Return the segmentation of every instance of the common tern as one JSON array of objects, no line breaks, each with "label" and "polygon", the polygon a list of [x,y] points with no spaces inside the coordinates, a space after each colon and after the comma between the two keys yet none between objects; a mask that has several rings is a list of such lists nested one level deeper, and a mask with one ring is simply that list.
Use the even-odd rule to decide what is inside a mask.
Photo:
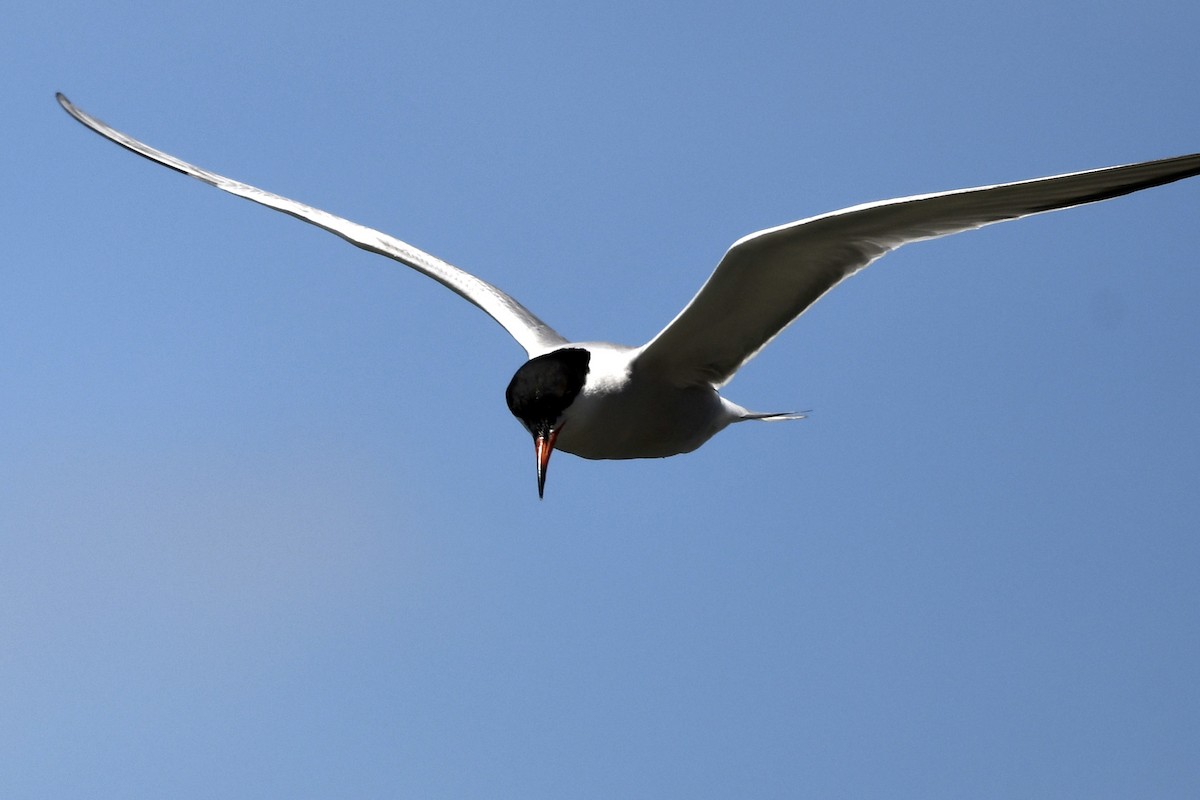
[{"label": "common tern", "polygon": [[733,244],[695,296],[664,329],[643,346],[631,347],[603,342],[572,342],[558,333],[512,297],[488,283],[390,235],[186,163],[114,129],[76,107],[59,92],[56,99],[69,114],[90,129],[137,154],[230,193],[309,222],[361,248],[396,260],[439,282],[490,315],[525,349],[528,359],[517,371],[506,389],[507,406],[533,437],[539,498],[543,495],[549,458],[554,448],[589,459],[656,458],[691,452],[733,422],[798,419],[803,413],[755,413],[725,399],[717,391],[749,360],[827,291],[885,254],[905,244],[974,229],[997,222],[1105,200],[1200,174],[1200,153],[1016,182],[898,198],[862,204],[749,234]]}]

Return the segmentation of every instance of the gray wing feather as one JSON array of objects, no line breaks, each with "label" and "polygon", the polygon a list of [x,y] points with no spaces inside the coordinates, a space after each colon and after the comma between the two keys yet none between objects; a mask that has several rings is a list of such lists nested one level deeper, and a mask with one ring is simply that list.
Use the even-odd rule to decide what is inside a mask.
[{"label": "gray wing feather", "polygon": [[298,218],[334,234],[362,249],[389,257],[437,281],[484,311],[499,323],[532,357],[565,344],[567,340],[513,298],[496,287],[417,248],[389,235],[304,204],[225,177],[193,165],[155,149],[111,127],[74,106],[59,92],[57,100],[71,116],[95,132],[143,157],[200,180],[219,189]]},{"label": "gray wing feather", "polygon": [[1178,157],[1018,182],[888,200],[860,205],[750,234],[733,245],[694,298],[667,327],[643,347],[639,362],[672,375],[680,382],[723,384],[746,362],[829,289],[887,253],[907,243],[939,237],[1021,217],[1104,200],[1200,174],[1200,153]]}]

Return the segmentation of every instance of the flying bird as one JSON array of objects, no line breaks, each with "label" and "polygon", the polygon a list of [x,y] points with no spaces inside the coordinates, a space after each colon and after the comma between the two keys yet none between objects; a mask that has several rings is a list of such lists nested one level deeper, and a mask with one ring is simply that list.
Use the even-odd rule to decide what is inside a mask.
[{"label": "flying bird", "polygon": [[57,100],[70,115],[95,132],[141,156],[230,193],[309,222],[361,248],[396,260],[439,282],[491,316],[524,348],[529,359],[516,371],[505,392],[508,408],[534,438],[538,495],[543,496],[549,456],[556,449],[590,459],[656,458],[692,452],[733,422],[801,418],[800,412],[753,412],[722,397],[718,391],[748,361],[829,289],[903,244],[940,237],[1012,219],[1105,200],[1200,174],[1200,154],[1190,155],[1009,183],[870,202],[752,233],[734,242],[693,299],[649,342],[635,348],[604,342],[574,342],[562,336],[512,297],[487,282],[394,237],[323,211],[194,166],[121,133],[76,107],[59,92]]}]

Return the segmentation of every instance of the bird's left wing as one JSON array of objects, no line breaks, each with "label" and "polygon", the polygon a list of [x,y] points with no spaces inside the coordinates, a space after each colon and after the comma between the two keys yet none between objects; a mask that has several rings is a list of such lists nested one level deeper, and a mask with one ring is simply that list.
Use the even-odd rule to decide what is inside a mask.
[{"label": "bird's left wing", "polygon": [[816,300],[835,285],[887,253],[907,243],[939,237],[1029,215],[1100,201],[1200,174],[1200,153],[1178,157],[1005,184],[868,203],[754,233],[735,242],[695,297],[664,330],[643,347],[637,363],[669,375],[680,384],[722,384]]},{"label": "bird's left wing", "polygon": [[567,340],[509,295],[492,285],[392,236],[304,204],[225,177],[193,165],[155,149],[111,127],[71,104],[63,94],[56,93],[57,100],[70,115],[95,132],[143,157],[200,180],[219,189],[298,218],[334,234],[362,249],[392,258],[437,281],[489,314],[533,357],[565,344]]}]

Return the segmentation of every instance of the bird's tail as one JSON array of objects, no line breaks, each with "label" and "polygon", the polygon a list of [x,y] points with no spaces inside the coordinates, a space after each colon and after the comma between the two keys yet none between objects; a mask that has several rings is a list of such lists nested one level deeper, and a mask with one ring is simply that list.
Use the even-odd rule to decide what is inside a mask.
[{"label": "bird's tail", "polygon": [[803,419],[807,417],[810,412],[775,412],[769,413],[751,412],[747,412],[737,421],[755,420],[772,422]]}]

